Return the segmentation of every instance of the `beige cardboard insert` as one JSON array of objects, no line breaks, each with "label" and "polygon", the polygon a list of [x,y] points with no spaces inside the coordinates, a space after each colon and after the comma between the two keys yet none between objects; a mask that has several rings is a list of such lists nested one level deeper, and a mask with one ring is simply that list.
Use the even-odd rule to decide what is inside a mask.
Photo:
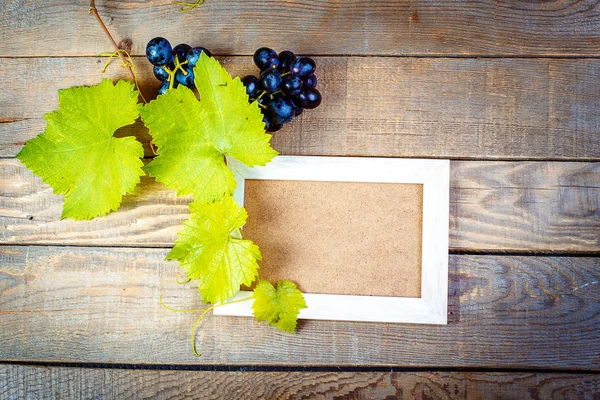
[{"label": "beige cardboard insert", "polygon": [[421,260],[422,238],[423,186],[419,184],[296,181],[259,180],[247,179],[245,183],[244,205],[249,215],[243,235],[260,246],[263,259],[260,263],[260,278],[274,282],[285,279],[296,282],[304,293],[416,297],[421,296]]}]

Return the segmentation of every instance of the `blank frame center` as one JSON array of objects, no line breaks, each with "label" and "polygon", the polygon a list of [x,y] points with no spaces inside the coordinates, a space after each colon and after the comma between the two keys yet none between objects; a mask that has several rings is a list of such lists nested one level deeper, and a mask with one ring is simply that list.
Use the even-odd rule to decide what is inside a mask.
[{"label": "blank frame center", "polygon": [[263,259],[260,270],[260,277],[273,282],[286,279],[296,282],[301,290],[308,293],[402,297],[421,297],[423,185],[398,183],[264,180],[246,179],[244,191],[244,204],[249,216],[243,235],[260,246]]}]

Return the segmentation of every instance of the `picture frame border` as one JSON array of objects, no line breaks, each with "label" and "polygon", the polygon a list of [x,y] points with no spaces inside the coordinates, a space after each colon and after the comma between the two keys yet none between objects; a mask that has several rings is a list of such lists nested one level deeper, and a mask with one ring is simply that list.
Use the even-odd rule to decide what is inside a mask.
[{"label": "picture frame border", "polygon": [[[449,160],[354,157],[297,156],[276,156],[267,166],[251,168],[232,158],[227,158],[227,164],[234,173],[237,184],[233,197],[242,206],[244,202],[245,179],[270,180],[280,180],[395,183],[423,185],[423,196],[421,288],[421,298],[401,297],[368,296],[305,293],[307,308],[300,311],[299,318],[306,319],[431,324],[447,324],[449,203]],[[221,305],[214,309],[214,315],[252,316],[252,301]],[[250,297],[252,292],[240,291],[231,301]]]}]

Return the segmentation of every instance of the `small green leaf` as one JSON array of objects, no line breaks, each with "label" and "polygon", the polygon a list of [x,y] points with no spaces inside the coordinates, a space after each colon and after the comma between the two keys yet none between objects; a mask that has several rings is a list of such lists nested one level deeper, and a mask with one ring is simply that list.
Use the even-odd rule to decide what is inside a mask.
[{"label": "small green leaf", "polygon": [[280,281],[277,285],[277,290],[269,281],[260,281],[253,292],[254,302],[252,307],[255,318],[259,321],[267,320],[268,324],[286,332],[294,333],[297,324],[297,320],[300,310],[307,307],[305,300],[301,292],[297,288],[295,284],[289,281]]},{"label": "small green leaf", "polygon": [[218,200],[227,194],[232,194],[236,184],[233,174],[225,164],[225,156],[231,156],[251,167],[268,163],[277,153],[269,144],[272,135],[265,134],[263,117],[256,102],[249,103],[244,86],[238,77],[233,80],[217,60],[202,53],[194,70],[195,82],[202,101],[198,101],[191,90],[183,86],[170,90],[145,106],[141,112],[143,121],[149,129],[160,154],[146,168],[149,174],[168,187],[177,190],[178,195],[192,194],[196,202],[207,203]]},{"label": "small green leaf", "polygon": [[190,204],[191,218],[185,221],[172,250],[168,255],[167,259],[178,260],[187,273],[188,279],[200,279],[199,288],[204,302],[209,303],[221,302],[235,295],[239,290],[241,285],[250,286],[257,276],[259,267],[256,261],[261,259],[259,248],[249,240],[245,240],[235,237],[239,229],[246,223],[247,215],[246,211],[235,202],[229,195],[217,202],[209,204],[194,203]]},{"label": "small green leaf", "polygon": [[134,123],[139,114],[138,93],[132,84],[126,81],[118,81],[115,86],[109,79],[104,79],[100,84],[89,87],[76,87],[59,91],[59,109],[44,115],[47,125],[45,132],[27,142],[24,148],[17,154],[17,158],[46,183],[52,187],[55,194],[64,194],[64,204],[62,218],[89,219],[106,214],[119,208],[123,194],[132,193],[144,173],[142,169],[143,146],[134,137],[114,138],[114,132],[119,128]]}]

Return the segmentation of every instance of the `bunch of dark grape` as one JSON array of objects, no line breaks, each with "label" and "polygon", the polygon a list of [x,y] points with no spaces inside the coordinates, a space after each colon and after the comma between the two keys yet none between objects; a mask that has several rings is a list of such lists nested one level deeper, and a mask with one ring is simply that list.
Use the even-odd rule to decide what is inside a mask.
[{"label": "bunch of dark grape", "polygon": [[154,66],[154,75],[163,83],[159,89],[158,94],[164,94],[170,88],[175,88],[180,84],[193,89],[195,87],[193,70],[202,52],[206,53],[207,56],[212,56],[210,51],[202,47],[197,47],[193,48],[186,44],[179,44],[173,48],[167,39],[160,37],[156,37],[149,41],[146,48],[146,54],[148,59]]},{"label": "bunch of dark grape", "polygon": [[317,80],[315,75],[316,63],[309,57],[296,57],[292,51],[283,51],[278,54],[272,49],[264,47],[258,49],[254,55],[254,62],[261,72],[259,78],[252,75],[245,76],[242,80],[246,88],[250,101],[257,101],[264,116],[265,129],[270,132],[275,132],[281,129],[283,125],[290,122],[304,110],[316,108],[321,102],[321,95],[316,88]]}]

